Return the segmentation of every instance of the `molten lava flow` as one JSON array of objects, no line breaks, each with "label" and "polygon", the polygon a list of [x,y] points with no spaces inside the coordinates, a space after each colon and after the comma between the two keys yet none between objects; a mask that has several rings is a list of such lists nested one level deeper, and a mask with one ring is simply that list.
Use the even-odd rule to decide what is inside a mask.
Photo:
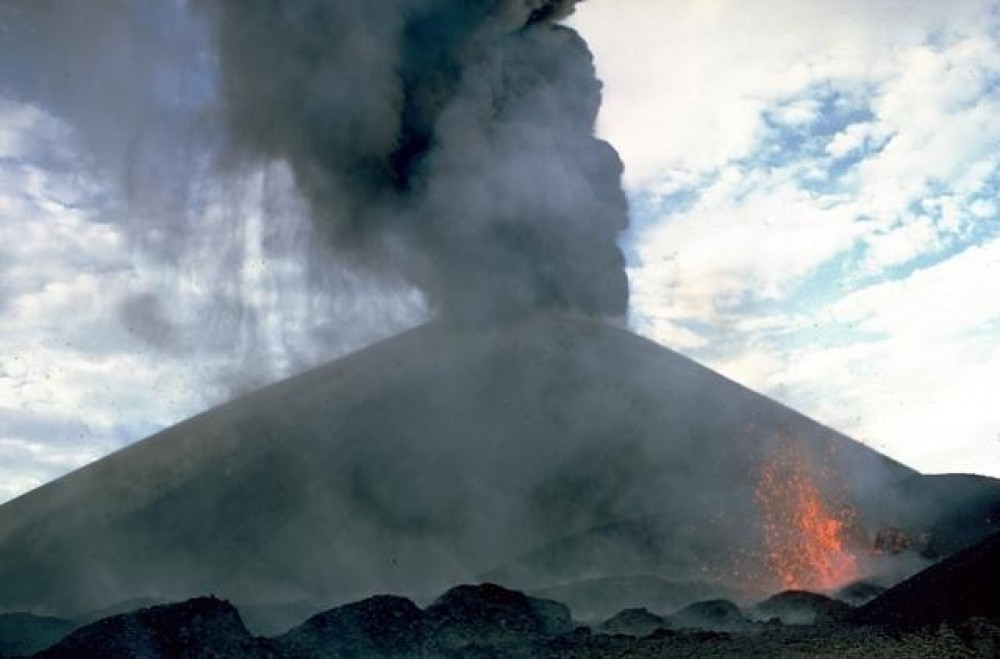
[{"label": "molten lava flow", "polygon": [[857,559],[846,543],[847,531],[854,517],[853,512],[847,505],[831,500],[824,490],[829,490],[831,478],[828,471],[817,467],[796,444],[789,444],[761,466],[755,497],[763,518],[764,561],[774,578],[786,589],[832,590],[858,578]]}]

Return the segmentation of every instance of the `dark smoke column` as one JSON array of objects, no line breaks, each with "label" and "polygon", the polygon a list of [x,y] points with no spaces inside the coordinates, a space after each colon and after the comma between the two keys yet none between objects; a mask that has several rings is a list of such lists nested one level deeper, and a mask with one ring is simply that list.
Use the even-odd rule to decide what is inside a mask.
[{"label": "dark smoke column", "polygon": [[627,227],[627,204],[621,188],[622,165],[614,149],[593,135],[601,91],[586,43],[572,30],[554,23],[572,11],[575,1],[508,0],[202,0],[216,24],[225,114],[236,156],[287,162],[319,228],[334,250],[382,269],[399,272],[420,287],[445,314],[486,318],[538,308],[569,310],[597,316],[624,316],[628,302],[628,288],[616,235]]}]

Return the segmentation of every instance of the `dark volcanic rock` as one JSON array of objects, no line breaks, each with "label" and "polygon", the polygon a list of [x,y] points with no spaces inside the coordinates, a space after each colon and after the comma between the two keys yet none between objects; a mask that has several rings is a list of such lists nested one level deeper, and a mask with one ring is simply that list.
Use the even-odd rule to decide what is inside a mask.
[{"label": "dark volcanic rock", "polygon": [[961,620],[976,616],[1000,618],[1000,534],[996,534],[982,542],[945,559],[892,588],[866,605],[852,613],[849,620],[862,623],[911,625]]},{"label": "dark volcanic rock", "polygon": [[610,634],[625,634],[635,636],[645,636],[660,628],[666,627],[666,623],[664,618],[651,612],[644,608],[634,608],[621,611],[599,625],[599,632]]},{"label": "dark volcanic rock", "polygon": [[273,657],[273,648],[269,641],[252,637],[243,625],[236,609],[228,602],[211,597],[202,597],[176,604],[159,606],[109,617],[76,630],[54,646],[37,655],[41,659],[106,659],[110,657],[135,657],[145,659],[184,657],[234,657]]},{"label": "dark volcanic rock", "polygon": [[0,614],[0,657],[26,656],[44,650],[61,639],[78,626],[74,622],[58,618],[39,616],[25,613]]},{"label": "dark volcanic rock", "polygon": [[378,596],[336,608],[317,615],[275,640],[286,657],[319,657],[330,656],[350,658],[379,657],[385,656],[400,657],[420,656],[426,637],[424,614],[413,602],[405,598],[393,596]]},{"label": "dark volcanic rock", "polygon": [[460,648],[464,646],[526,641],[569,632],[573,629],[569,609],[560,603],[530,598],[523,593],[492,584],[466,585],[451,588],[425,610],[426,625],[435,645],[445,648]]},{"label": "dark volcanic rock", "polygon": [[669,617],[668,621],[673,628],[687,628],[720,631],[734,631],[746,628],[749,623],[740,608],[730,600],[722,599],[716,599],[694,603],[685,607]]},{"label": "dark volcanic rock", "polygon": [[620,635],[564,635],[547,643],[537,656],[572,659],[689,657],[699,659],[718,658],[735,659],[767,659],[786,657],[839,659],[843,657],[877,657],[881,659],[938,659],[944,657],[974,657],[995,658],[1000,647],[1000,626],[982,618],[951,625],[939,625],[911,630],[902,634],[866,626],[838,625],[760,625],[745,633],[730,633],[684,630],[659,630],[643,638]]},{"label": "dark volcanic rock", "polygon": [[820,594],[807,591],[789,590],[777,594],[759,603],[752,608],[751,613],[754,617],[764,620],[775,618],[786,624],[808,624],[841,621],[852,608],[845,603]]},{"label": "dark volcanic rock", "polygon": [[[129,657],[137,659],[184,658],[312,659],[317,658],[419,658],[435,659],[567,657],[731,657],[842,656],[915,657],[1000,657],[1000,621],[983,617],[918,626],[905,630],[869,624],[789,625],[774,623],[725,632],[705,630],[656,628],[641,637],[620,632],[642,633],[635,624],[657,624],[663,620],[645,610],[624,611],[605,633],[592,633],[585,626],[569,632],[569,611],[557,603],[535,600],[515,591],[488,584],[452,588],[424,612],[404,597],[377,596],[319,614],[283,636],[272,640],[254,638],[245,630],[235,609],[225,601],[207,597],[113,616],[80,629],[37,657]],[[823,608],[825,597],[791,590],[767,601],[774,608]],[[731,619],[740,611],[729,601],[710,601],[687,607],[682,613],[716,619]]]},{"label": "dark volcanic rock", "polygon": [[533,597],[529,597],[529,601],[536,615],[541,619],[543,626],[543,633],[550,635],[559,635],[574,629],[574,625],[570,609],[563,603],[552,599]]}]

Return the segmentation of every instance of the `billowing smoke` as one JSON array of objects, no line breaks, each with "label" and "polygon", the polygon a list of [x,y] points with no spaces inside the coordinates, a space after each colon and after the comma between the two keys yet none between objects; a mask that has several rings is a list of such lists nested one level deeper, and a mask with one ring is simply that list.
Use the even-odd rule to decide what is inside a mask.
[{"label": "billowing smoke", "polygon": [[439,310],[460,316],[489,317],[532,308],[553,308],[606,317],[625,314],[628,298],[623,258],[615,239],[627,224],[627,205],[620,183],[622,166],[613,148],[592,134],[602,92],[586,45],[574,31],[553,22],[573,11],[574,0],[296,0],[203,0],[201,7],[212,17],[218,49],[222,103],[232,162],[279,161],[288,165],[324,240],[335,251],[364,263],[387,264],[422,290]]}]

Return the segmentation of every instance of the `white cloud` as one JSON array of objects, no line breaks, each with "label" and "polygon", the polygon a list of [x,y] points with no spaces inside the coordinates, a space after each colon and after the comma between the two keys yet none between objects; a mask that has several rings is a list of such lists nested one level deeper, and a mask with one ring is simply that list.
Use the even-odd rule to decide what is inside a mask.
[{"label": "white cloud", "polygon": [[635,0],[582,3],[574,23],[591,44],[607,90],[599,128],[624,156],[627,182],[642,215],[631,240],[632,325],[649,336],[683,349],[738,380],[765,391],[922,469],[971,470],[1000,476],[1000,416],[994,411],[1000,368],[1000,310],[990,282],[998,280],[1000,140],[1000,4],[986,0],[940,1],[777,0],[766,7],[726,0],[689,3]]},{"label": "white cloud", "polygon": [[857,122],[849,125],[833,137],[825,148],[826,153],[835,158],[841,158],[845,156],[854,154],[860,150],[883,145],[891,136],[886,126],[875,122]]},{"label": "white cloud", "polygon": [[702,200],[686,212],[667,219],[640,235],[637,241],[638,264],[632,270],[634,294],[633,303],[639,309],[669,310],[664,316],[710,319],[729,308],[747,301],[777,299],[788,294],[820,264],[850,249],[862,231],[849,212],[787,182],[768,189],[769,180],[755,179],[737,184],[738,192],[724,179],[705,190]]},{"label": "white cloud", "polygon": [[996,337],[984,341],[969,337],[954,337],[946,341],[916,340],[912,338],[890,337],[868,344],[859,344],[821,351],[793,351],[787,355],[781,369],[788,382],[785,393],[799,408],[919,469],[932,472],[963,471],[1000,476],[1000,463],[996,462],[996,442],[1000,427],[1000,414],[993,403],[1000,392],[996,374],[1000,368],[1000,352],[996,347]]},{"label": "white cloud", "polygon": [[794,126],[807,126],[820,118],[821,104],[817,99],[807,98],[799,98],[777,107],[769,113],[770,118],[778,123]]},{"label": "white cloud", "polygon": [[876,231],[865,237],[867,249],[865,261],[863,266],[868,273],[878,273],[889,267],[908,263],[917,257],[938,251],[942,246],[940,234],[933,221],[925,217],[917,217],[899,226],[885,231]]},{"label": "white cloud", "polygon": [[859,0],[772,0],[765,9],[753,3],[718,0],[684,2],[657,0],[632,0],[625,2],[606,1],[581,3],[573,22],[594,49],[599,73],[605,79],[607,102],[602,110],[600,129],[622,154],[629,183],[638,187],[667,169],[714,169],[750,150],[762,131],[761,112],[776,100],[794,95],[818,80],[881,80],[889,76],[897,52],[921,45],[930,33],[940,33],[941,38],[981,31],[988,22],[989,3],[885,0],[866,2]]},{"label": "white cloud", "polygon": [[916,271],[905,279],[881,283],[851,293],[829,306],[824,315],[831,320],[856,324],[860,330],[898,337],[918,336],[941,340],[957,334],[979,330],[993,320],[1000,320],[1000,299],[991,283],[1000,280],[1000,239],[993,239],[927,268]]}]

